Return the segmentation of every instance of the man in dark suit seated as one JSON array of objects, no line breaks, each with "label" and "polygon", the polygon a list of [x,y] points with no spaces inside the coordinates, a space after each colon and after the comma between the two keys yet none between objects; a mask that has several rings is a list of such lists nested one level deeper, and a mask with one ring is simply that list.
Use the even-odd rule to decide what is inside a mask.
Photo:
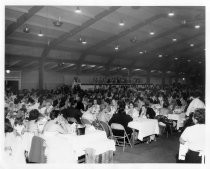
[{"label": "man in dark suit seated", "polygon": [[[113,124],[111,123],[116,123],[120,124],[124,127],[127,134],[131,134],[132,133],[132,129],[128,127],[128,123],[133,120],[131,116],[126,114],[125,109],[125,103],[121,101],[118,104],[119,108],[116,114],[113,115],[109,122],[109,125]],[[119,135],[123,135],[123,132],[121,131],[115,130],[117,131],[113,130],[113,134],[116,135],[114,134]]]}]

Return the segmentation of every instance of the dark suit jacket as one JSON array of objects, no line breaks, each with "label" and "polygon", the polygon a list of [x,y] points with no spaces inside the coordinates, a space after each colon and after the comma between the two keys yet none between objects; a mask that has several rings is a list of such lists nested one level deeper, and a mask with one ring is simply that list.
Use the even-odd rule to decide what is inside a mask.
[{"label": "dark suit jacket", "polygon": [[132,133],[132,129],[128,127],[128,123],[133,120],[131,116],[126,114],[125,112],[121,113],[114,114],[112,118],[110,119],[109,124],[110,125],[113,123],[118,123],[122,125],[122,127],[123,125],[125,129],[128,134],[131,133]]}]

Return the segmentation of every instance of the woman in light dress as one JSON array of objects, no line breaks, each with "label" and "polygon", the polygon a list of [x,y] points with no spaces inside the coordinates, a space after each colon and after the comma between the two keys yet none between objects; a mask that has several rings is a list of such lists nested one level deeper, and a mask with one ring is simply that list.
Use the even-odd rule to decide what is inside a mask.
[{"label": "woman in light dress", "polygon": [[[26,163],[24,152],[24,145],[22,139],[22,135],[18,132],[22,132],[23,131],[19,130],[19,127],[16,128],[18,129],[13,129],[11,124],[9,120],[10,119],[5,119],[5,143],[4,147],[5,163],[7,163],[9,165],[19,164],[23,164]],[[15,120],[15,126],[21,126],[18,124]]]},{"label": "woman in light dress", "polygon": [[132,102],[130,102],[129,105],[129,111],[128,109],[127,114],[131,116],[133,119],[133,120],[138,119],[139,115],[139,114],[138,110],[134,107],[134,103]]},{"label": "woman in light dress", "polygon": [[43,132],[42,138],[45,139],[46,143],[45,155],[47,156],[47,163],[64,163],[62,164],[69,163],[76,163],[77,160],[73,151],[73,148],[71,147],[71,143],[69,143],[69,140],[62,134],[66,134],[68,133],[68,129],[66,125],[62,116],[58,110],[53,110],[50,114],[50,116],[51,120],[46,123],[44,127]]}]

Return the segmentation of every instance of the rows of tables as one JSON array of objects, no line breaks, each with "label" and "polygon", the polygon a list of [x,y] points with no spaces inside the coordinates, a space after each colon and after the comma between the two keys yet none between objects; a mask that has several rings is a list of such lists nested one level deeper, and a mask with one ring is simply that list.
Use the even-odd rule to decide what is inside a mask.
[{"label": "rows of tables", "polygon": [[[110,162],[113,158],[113,151],[115,151],[115,141],[107,138],[105,131],[95,130],[97,131],[90,132],[83,135],[78,136],[73,134],[63,134],[59,136],[64,138],[68,141],[68,145],[71,145],[73,152],[75,152],[77,157],[87,154],[87,149],[92,149],[93,152],[94,150],[94,155],[91,155],[97,157],[100,155],[103,155],[109,152],[109,155],[108,155],[111,160],[107,160]],[[143,138],[149,136],[159,134],[159,129],[158,120],[156,119],[151,119],[139,118],[128,123],[128,127],[132,128],[134,133],[135,130],[139,131],[138,132],[138,140],[143,141]],[[177,130],[180,127],[183,119],[183,115],[179,114],[172,114],[168,116],[169,119],[176,120],[177,122]],[[133,133],[132,143],[135,144],[135,139]],[[96,160],[91,160],[94,161]]]}]

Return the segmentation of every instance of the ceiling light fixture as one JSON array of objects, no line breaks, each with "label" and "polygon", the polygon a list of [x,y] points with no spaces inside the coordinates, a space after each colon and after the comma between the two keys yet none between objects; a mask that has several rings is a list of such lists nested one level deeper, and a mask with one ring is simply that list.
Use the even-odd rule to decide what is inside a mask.
[{"label": "ceiling light fixture", "polygon": [[62,26],[63,22],[61,22],[61,17],[59,17],[58,20],[54,21],[53,22],[54,26],[58,27]]},{"label": "ceiling light fixture", "polygon": [[122,70],[126,70],[128,68],[122,68]]},{"label": "ceiling light fixture", "polygon": [[6,71],[7,75],[8,74],[11,72],[8,68]]},{"label": "ceiling light fixture", "polygon": [[200,25],[195,25],[195,27],[194,25],[195,29],[199,29],[200,27]]},{"label": "ceiling light fixture", "polygon": [[88,44],[87,43],[86,39],[81,37],[79,38],[79,42],[83,44],[84,45]]},{"label": "ceiling light fixture", "polygon": [[143,54],[142,50],[141,52],[140,50],[139,54]]},{"label": "ceiling light fixture", "polygon": [[119,26],[123,27],[125,24],[123,20],[122,19],[119,23]]},{"label": "ceiling light fixture", "polygon": [[168,15],[169,16],[171,17],[174,16],[174,12],[169,12]]},{"label": "ceiling light fixture", "polygon": [[43,37],[44,35],[41,31],[41,29],[38,34],[39,37]]},{"label": "ceiling light fixture", "polygon": [[78,7],[76,7],[75,13],[81,13],[82,12],[80,8]]},{"label": "ceiling light fixture", "polygon": [[84,40],[83,39],[82,44],[86,45],[84,44],[87,44],[87,42],[88,41]]},{"label": "ceiling light fixture", "polygon": [[190,44],[191,47],[195,47],[194,46],[193,42],[192,44]]},{"label": "ceiling light fixture", "polygon": [[158,57],[161,58],[162,56],[162,54],[159,54]]},{"label": "ceiling light fixture", "polygon": [[173,38],[172,41],[175,42],[178,40],[175,38]]},{"label": "ceiling light fixture", "polygon": [[156,33],[152,31],[151,33],[150,31],[150,35],[152,35],[152,36]]},{"label": "ceiling light fixture", "polygon": [[174,60],[178,60],[177,56],[175,59],[174,57]]},{"label": "ceiling light fixture", "polygon": [[24,34],[25,33],[29,33],[30,31],[30,29],[27,24],[26,24],[23,29]]},{"label": "ceiling light fixture", "polygon": [[114,51],[118,51],[119,49],[119,45],[116,45],[114,49],[116,50]]}]

